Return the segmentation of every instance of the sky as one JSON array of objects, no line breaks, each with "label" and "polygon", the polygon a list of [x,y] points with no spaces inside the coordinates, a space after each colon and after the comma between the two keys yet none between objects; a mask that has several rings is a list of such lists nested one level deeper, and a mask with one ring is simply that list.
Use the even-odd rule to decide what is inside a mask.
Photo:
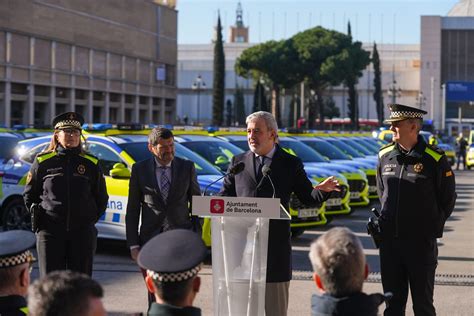
[{"label": "sky", "polygon": [[[427,15],[446,16],[449,11],[459,0],[335,0],[241,0],[244,25],[249,27],[249,37],[251,43],[258,43],[273,39],[277,40],[288,38],[297,33],[306,29],[320,25],[326,28],[342,32],[347,32],[347,24],[350,20],[353,38],[365,43],[372,42],[392,44],[418,44],[420,40],[420,15]],[[224,38],[227,42],[229,26],[235,24],[238,0],[177,0],[178,20],[178,44],[205,44],[210,43],[213,36],[213,29],[216,24],[218,11],[220,12]]]}]

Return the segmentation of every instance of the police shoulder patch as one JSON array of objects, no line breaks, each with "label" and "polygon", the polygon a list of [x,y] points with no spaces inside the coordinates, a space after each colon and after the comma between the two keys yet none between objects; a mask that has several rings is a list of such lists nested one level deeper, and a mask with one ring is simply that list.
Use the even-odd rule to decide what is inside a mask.
[{"label": "police shoulder patch", "polygon": [[380,158],[381,157],[385,154],[391,151],[395,148],[395,143],[393,142],[390,143],[381,147],[379,151],[378,157]]},{"label": "police shoulder patch", "polygon": [[439,154],[443,155],[446,153],[443,150],[435,145],[431,144],[427,144],[427,148],[428,147],[433,150]]},{"label": "police shoulder patch", "polygon": [[99,159],[96,157],[88,153],[86,154],[81,154],[81,156],[87,159],[92,162],[92,163],[97,164]]}]

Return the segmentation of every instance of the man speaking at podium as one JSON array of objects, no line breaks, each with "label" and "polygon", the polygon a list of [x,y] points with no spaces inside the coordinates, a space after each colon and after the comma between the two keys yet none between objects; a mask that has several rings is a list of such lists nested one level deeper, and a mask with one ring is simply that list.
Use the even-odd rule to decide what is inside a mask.
[{"label": "man speaking at podium", "polygon": [[[234,157],[228,169],[241,162],[245,164],[245,170],[235,175],[230,175],[225,178],[220,194],[224,196],[247,197],[272,197],[279,198],[282,205],[288,209],[291,192],[294,192],[301,202],[309,206],[320,204],[328,198],[331,191],[338,190],[338,181],[332,177],[328,178],[315,187],[313,187],[304,170],[302,161],[297,157],[287,153],[277,144],[278,134],[278,127],[275,119],[272,114],[264,111],[260,111],[251,114],[246,118],[248,143],[250,150]],[[287,314],[289,294],[289,284],[292,272],[291,259],[291,244],[290,221],[286,220],[270,220],[267,266],[267,281],[265,300],[265,311],[266,315],[278,316]]]}]

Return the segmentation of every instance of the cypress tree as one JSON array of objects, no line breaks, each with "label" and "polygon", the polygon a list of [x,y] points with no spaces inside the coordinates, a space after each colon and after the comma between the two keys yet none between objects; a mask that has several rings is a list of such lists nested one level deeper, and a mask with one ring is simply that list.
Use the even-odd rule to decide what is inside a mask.
[{"label": "cypress tree", "polygon": [[213,71],[214,75],[213,86],[213,117],[212,121],[213,125],[219,126],[222,125],[223,119],[224,108],[225,90],[225,57],[223,45],[222,30],[221,22],[219,13],[218,20],[216,30],[216,39],[214,45],[214,56]]},{"label": "cypress tree", "polygon": [[383,97],[381,85],[382,85],[381,78],[381,74],[379,54],[378,52],[376,43],[374,42],[372,57],[372,61],[374,69],[374,81],[373,79],[374,89],[373,98],[375,102],[376,107],[376,111],[378,119],[379,125],[382,126],[384,118],[384,110]]}]

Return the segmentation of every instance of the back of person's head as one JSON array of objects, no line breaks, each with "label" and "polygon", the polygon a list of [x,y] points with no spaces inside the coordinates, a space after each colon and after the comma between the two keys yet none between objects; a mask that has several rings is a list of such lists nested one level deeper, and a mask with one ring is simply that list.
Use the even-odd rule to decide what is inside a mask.
[{"label": "back of person's head", "polygon": [[25,296],[30,282],[30,274],[31,266],[35,260],[35,259],[29,249],[34,245],[36,240],[35,236],[32,232],[20,230],[12,230],[10,231],[0,232],[0,296],[18,295]]},{"label": "back of person's head", "polygon": [[165,303],[177,306],[191,306],[197,293],[199,292],[201,282],[198,273],[207,254],[207,250],[201,238],[201,236],[189,230],[183,229],[174,229],[162,233],[154,237],[145,244],[141,250],[138,257],[138,263],[142,268],[147,270],[146,284],[150,292],[153,292],[158,303]]},{"label": "back of person's head", "polygon": [[342,297],[357,293],[362,291],[363,282],[367,276],[368,270],[366,263],[365,255],[360,240],[348,228],[342,227],[337,227],[329,230],[312,243],[309,255],[314,271],[314,278],[316,283],[319,288],[330,295],[337,297]]},{"label": "back of person's head", "polygon": [[87,276],[88,275],[70,271],[54,271],[44,277],[44,278],[36,280],[30,287],[28,293],[28,307],[30,316],[60,316],[65,315],[72,316],[107,315],[101,301],[103,295],[103,291],[101,285]]}]

